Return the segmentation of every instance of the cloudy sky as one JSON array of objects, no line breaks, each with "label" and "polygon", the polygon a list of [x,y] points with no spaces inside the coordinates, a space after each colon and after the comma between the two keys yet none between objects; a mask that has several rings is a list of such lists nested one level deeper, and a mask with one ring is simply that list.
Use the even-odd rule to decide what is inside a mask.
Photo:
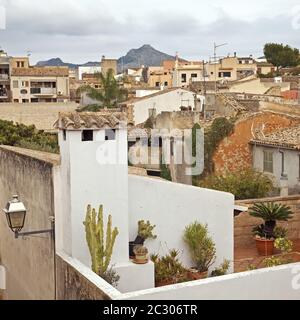
[{"label": "cloudy sky", "polygon": [[0,30],[0,46],[11,55],[26,55],[28,51],[32,52],[31,57],[32,61],[44,60],[54,57],[59,57],[68,62],[80,63],[88,61],[98,61],[102,55],[119,58],[132,48],[137,48],[145,44],[151,44],[155,48],[173,55],[177,50],[183,58],[196,59],[207,58],[212,55],[214,42],[221,43],[228,42],[227,46],[219,50],[220,55],[236,52],[240,55],[252,54],[258,56],[262,54],[262,48],[265,43],[270,41],[287,43],[296,47],[300,47],[300,9],[299,0],[254,0],[250,1],[238,0],[212,0],[208,1],[194,0],[55,0],[49,1],[35,0],[0,0],[0,5],[6,9],[6,30]]}]

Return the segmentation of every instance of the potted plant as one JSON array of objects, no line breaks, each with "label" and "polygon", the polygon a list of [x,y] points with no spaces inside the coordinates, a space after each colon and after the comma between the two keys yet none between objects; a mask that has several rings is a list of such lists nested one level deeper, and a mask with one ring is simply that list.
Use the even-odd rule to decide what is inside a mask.
[{"label": "potted plant", "polygon": [[179,259],[179,252],[176,250],[170,250],[168,254],[162,257],[158,255],[152,255],[151,258],[152,261],[155,265],[155,281],[156,287],[166,286],[183,282],[188,281],[187,274],[188,270],[183,266]]},{"label": "potted plant", "polygon": [[151,239],[155,239],[158,237],[157,236],[153,234],[153,230],[154,230],[156,226],[155,225],[151,225],[150,221],[144,222],[146,221],[142,220],[138,222],[138,234],[135,240],[136,241],[133,241],[129,242],[129,255],[131,259],[134,259],[135,256],[134,251],[135,246],[139,245],[144,246],[146,240]]},{"label": "potted plant", "polygon": [[216,277],[225,275],[227,274],[230,267],[230,261],[225,259],[221,265],[221,266],[217,268],[212,271],[210,276],[212,277]]},{"label": "potted plant", "polygon": [[253,233],[255,237],[256,244],[259,255],[265,256],[269,256],[273,254],[274,250],[274,244],[276,236],[275,231],[277,221],[287,221],[293,217],[293,213],[290,207],[281,204],[269,203],[266,204],[262,203],[258,203],[249,209],[249,214],[253,217],[257,218],[261,218],[264,222],[264,224],[257,226],[253,229]]},{"label": "potted plant", "polygon": [[134,263],[139,264],[147,264],[148,262],[148,249],[145,247],[141,245],[136,245],[134,249],[135,259],[133,261]]},{"label": "potted plant", "polygon": [[214,263],[216,256],[216,249],[215,244],[211,238],[208,233],[208,226],[196,222],[186,227],[184,234],[184,240],[188,247],[190,252],[191,257],[195,265],[194,268],[190,268],[189,276],[192,280],[196,280],[206,278],[208,274],[208,270],[210,266]]}]

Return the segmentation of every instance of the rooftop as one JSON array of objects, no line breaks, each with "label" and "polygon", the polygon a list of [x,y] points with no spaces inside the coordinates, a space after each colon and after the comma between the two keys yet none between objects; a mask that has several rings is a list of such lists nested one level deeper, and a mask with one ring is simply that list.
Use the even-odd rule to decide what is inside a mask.
[{"label": "rooftop", "polygon": [[280,147],[291,149],[300,150],[300,126],[296,126],[294,127],[280,130],[253,140],[252,139],[251,144],[256,144]]},{"label": "rooftop", "polygon": [[30,67],[28,68],[13,68],[12,71],[12,76],[37,76],[41,77],[42,76],[54,76],[52,77],[61,76],[69,76],[69,68],[67,67]]},{"label": "rooftop", "polygon": [[91,129],[116,129],[122,126],[122,128],[127,121],[127,118],[125,114],[120,112],[114,112],[116,113],[108,112],[85,112],[81,113],[77,112],[72,112],[70,113],[60,113],[59,118],[54,125],[58,129],[72,130]]}]

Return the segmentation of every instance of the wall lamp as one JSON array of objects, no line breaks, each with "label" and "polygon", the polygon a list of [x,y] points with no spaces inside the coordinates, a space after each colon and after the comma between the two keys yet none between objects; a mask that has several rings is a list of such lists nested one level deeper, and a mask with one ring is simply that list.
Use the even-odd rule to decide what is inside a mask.
[{"label": "wall lamp", "polygon": [[54,236],[54,221],[52,221],[52,229],[27,232],[22,232],[24,233],[19,232],[23,229],[25,223],[26,215],[27,211],[25,205],[19,200],[19,196],[15,195],[12,200],[8,202],[6,206],[3,210],[6,215],[7,222],[10,229],[14,232],[15,236],[16,240],[17,239],[21,236],[28,236],[40,234],[50,233]]}]

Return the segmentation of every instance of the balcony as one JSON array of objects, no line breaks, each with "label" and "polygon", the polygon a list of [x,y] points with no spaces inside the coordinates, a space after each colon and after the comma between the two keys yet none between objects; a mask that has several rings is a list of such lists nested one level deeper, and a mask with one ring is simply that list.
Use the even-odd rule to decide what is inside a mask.
[{"label": "balcony", "polygon": [[7,74],[0,74],[0,81],[4,81],[2,80],[7,81],[9,80],[9,75]]},{"label": "balcony", "polygon": [[41,96],[49,96],[56,95],[56,88],[47,88],[41,87],[43,88],[31,88],[31,94]]}]

